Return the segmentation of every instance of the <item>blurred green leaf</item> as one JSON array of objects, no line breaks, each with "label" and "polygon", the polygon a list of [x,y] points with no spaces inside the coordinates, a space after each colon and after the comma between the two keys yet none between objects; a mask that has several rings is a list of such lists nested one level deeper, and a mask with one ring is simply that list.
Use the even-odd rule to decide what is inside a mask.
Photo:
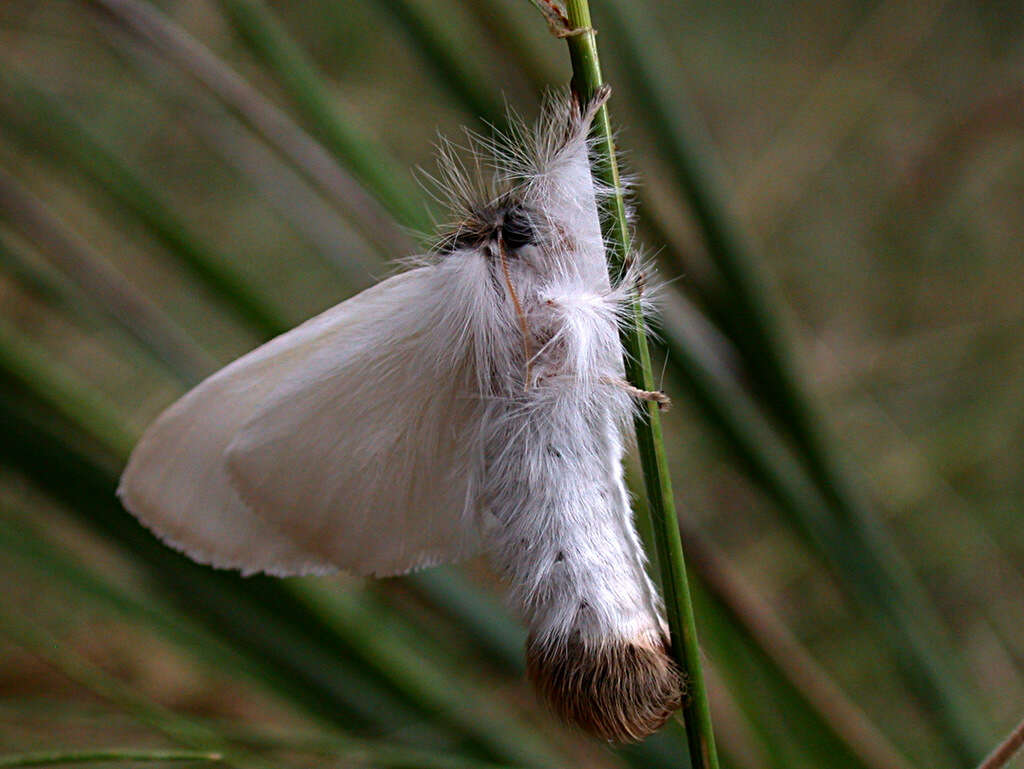
[{"label": "blurred green leaf", "polygon": [[0,756],[0,767],[25,767],[48,766],[108,762],[149,762],[220,761],[220,754],[200,751],[164,751],[132,749],[109,749],[107,750],[56,751]]},{"label": "blurred green leaf", "polygon": [[351,169],[363,184],[392,214],[401,224],[422,233],[432,233],[433,225],[421,197],[409,179],[407,171],[391,159],[390,154],[340,110],[338,96],[328,94],[313,63],[282,27],[267,5],[260,0],[222,0],[221,4],[266,68],[280,78],[299,111],[310,124],[320,140]]},{"label": "blurred green leaf", "polygon": [[978,758],[991,738],[961,666],[930,600],[871,509],[861,482],[851,477],[803,384],[777,308],[781,305],[750,242],[730,211],[719,178],[717,157],[693,106],[677,86],[669,88],[665,75],[673,61],[644,16],[609,0],[599,4],[611,19],[606,29],[625,46],[632,89],[645,108],[679,186],[694,209],[709,250],[722,276],[723,295],[716,301],[730,309],[718,316],[731,319],[727,329],[743,354],[743,361],[758,381],[760,399],[776,418],[776,423],[798,447],[798,459],[806,465],[826,505],[803,505],[788,507],[854,596],[871,608],[917,690],[934,704],[933,712],[966,764]]},{"label": "blurred green leaf", "polygon": [[175,214],[169,202],[120,156],[105,144],[53,98],[10,70],[0,70],[0,79],[6,92],[0,104],[5,107],[0,115],[10,127],[16,127],[26,142],[58,155],[63,162],[71,164],[111,197],[121,212],[132,215],[146,227],[156,239],[176,254],[183,264],[223,300],[223,305],[264,334],[271,335],[286,327],[284,320],[271,311],[230,268],[238,261],[212,249]]}]

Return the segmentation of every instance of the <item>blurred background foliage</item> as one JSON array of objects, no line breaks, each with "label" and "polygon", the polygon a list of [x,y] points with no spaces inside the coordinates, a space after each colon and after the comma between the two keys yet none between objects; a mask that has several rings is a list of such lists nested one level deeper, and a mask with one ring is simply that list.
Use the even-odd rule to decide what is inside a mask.
[{"label": "blurred background foliage", "polygon": [[[163,547],[122,510],[113,495],[118,471],[140,430],[191,383],[265,339],[389,274],[388,259],[413,253],[445,212],[437,211],[412,169],[430,169],[436,135],[503,125],[506,104],[532,117],[541,91],[569,80],[567,52],[526,0],[217,1],[7,0],[0,4],[0,527],[0,752],[119,747],[219,750],[233,767],[686,766],[678,723],[641,745],[615,750],[561,729],[541,710],[522,678],[522,630],[503,608],[500,589],[481,561],[386,581],[245,579],[196,566]],[[1024,534],[1018,505],[1024,486],[1024,268],[1024,8],[1019,3],[924,0],[749,2],[595,0],[592,6],[624,158],[637,181],[638,240],[658,261],[664,293],[659,365],[674,403],[666,427],[723,765],[731,767],[971,767],[1024,710]]]}]

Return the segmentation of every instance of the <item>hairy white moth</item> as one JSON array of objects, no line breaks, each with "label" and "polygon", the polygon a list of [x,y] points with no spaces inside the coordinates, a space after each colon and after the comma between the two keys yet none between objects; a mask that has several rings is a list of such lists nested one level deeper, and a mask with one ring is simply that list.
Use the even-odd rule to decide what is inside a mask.
[{"label": "hairy white moth", "polygon": [[124,504],[164,540],[204,564],[277,575],[320,574],[340,569],[364,575],[393,575],[486,550],[510,586],[513,602],[529,624],[528,671],[538,690],[560,716],[602,738],[623,741],[639,739],[659,728],[680,704],[682,680],[665,650],[666,631],[633,523],[621,465],[633,396],[624,382],[618,323],[628,300],[629,286],[609,284],[586,134],[596,103],[582,111],[572,97],[550,98],[537,125],[476,147],[475,163],[493,165],[494,179],[486,189],[446,151],[441,181],[457,210],[457,223],[416,267],[383,281],[237,360],[203,382],[163,413],[135,448],[118,489]]}]

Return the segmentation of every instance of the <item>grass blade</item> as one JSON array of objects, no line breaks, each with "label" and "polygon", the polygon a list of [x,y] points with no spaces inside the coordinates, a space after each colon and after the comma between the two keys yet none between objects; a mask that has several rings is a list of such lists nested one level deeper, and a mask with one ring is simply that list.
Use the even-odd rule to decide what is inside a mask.
[{"label": "grass blade", "polygon": [[300,112],[334,156],[344,161],[358,178],[402,225],[428,234],[434,230],[426,208],[405,170],[391,159],[390,154],[344,115],[336,106],[336,100],[328,94],[314,65],[283,28],[271,11],[261,0],[220,0],[244,40],[260,55],[262,61],[282,82]]},{"label": "grass blade", "polygon": [[410,253],[412,242],[376,200],[365,192],[357,181],[339,165],[327,150],[309,136],[285,113],[274,105],[206,48],[150,5],[138,0],[88,0],[124,27],[148,42],[165,55],[177,66],[200,82],[262,135],[298,168],[312,179],[359,222],[364,234],[389,255]]},{"label": "grass blade", "polygon": [[977,769],[1001,769],[1024,745],[1024,721],[1021,721],[1011,732],[985,759]]},{"label": "grass blade", "polygon": [[759,599],[738,573],[694,527],[683,523],[683,535],[690,563],[701,582],[717,600],[718,604],[731,614],[732,620],[742,626],[807,703],[809,711],[820,715],[822,728],[827,729],[857,757],[863,766],[875,769],[913,769],[909,762],[846,696],[783,624],[767,604]]},{"label": "grass blade", "polygon": [[[674,656],[687,681],[688,693],[683,706],[691,763],[694,769],[717,769],[718,765],[709,705],[703,678],[697,634],[661,429],[660,416],[657,403],[647,402],[635,421],[635,426],[650,515],[654,526],[654,535]],[[604,186],[614,191],[611,215],[606,217],[603,228],[608,251],[609,271],[613,277],[622,273],[628,261],[631,238],[615,156],[615,146],[606,104],[595,116],[599,175]],[[567,4],[567,21],[574,33],[567,38],[573,69],[573,89],[584,103],[593,98],[603,83],[587,0],[571,0]],[[657,385],[652,371],[642,308],[637,298],[633,305],[629,326],[622,331],[627,376],[631,384],[643,390],[656,390]]]},{"label": "grass blade", "polygon": [[263,752],[269,750],[307,753],[311,755],[342,758],[348,762],[392,769],[513,769],[510,765],[490,763],[455,755],[397,745],[379,740],[366,740],[318,734],[276,734],[271,732],[229,727],[224,732],[232,742]]},{"label": "grass blade", "polygon": [[57,153],[63,166],[69,164],[110,196],[118,205],[118,210],[132,215],[145,226],[154,237],[175,254],[187,268],[244,321],[268,335],[283,328],[283,320],[267,308],[228,266],[235,261],[209,248],[173,211],[168,201],[137,172],[54,98],[5,67],[0,69],[0,80],[7,91],[5,99],[14,102],[14,109],[5,110],[3,116],[9,126],[18,126],[19,132],[29,143],[45,146],[47,151]]},{"label": "grass blade", "polygon": [[[466,47],[454,35],[450,26],[439,23],[439,15],[431,9],[427,10],[408,0],[378,0],[378,4],[399,24],[419,53],[422,61],[430,68],[434,80],[443,88],[451,93],[456,101],[475,119],[499,125],[503,122],[504,111],[501,104],[495,97],[486,74],[474,64],[473,58],[467,54]],[[494,13],[493,8],[488,8],[488,13]],[[229,4],[235,4],[234,0],[229,0]]]},{"label": "grass blade", "polygon": [[862,491],[863,485],[853,479],[838,454],[802,382],[782,324],[774,308],[779,305],[754,250],[731,213],[719,185],[714,152],[691,108],[677,89],[668,90],[662,75],[670,58],[642,15],[611,0],[602,4],[611,19],[609,30],[624,45],[629,66],[624,68],[655,129],[677,179],[701,225],[708,247],[728,289],[716,302],[732,311],[718,317],[734,319],[728,329],[765,394],[765,402],[791,437],[827,505],[803,519],[803,525],[813,528],[818,543],[830,543],[823,551],[854,595],[885,621],[882,625],[916,689],[934,705],[934,712],[942,721],[942,729],[967,765],[973,762],[988,742],[987,730],[945,631],[930,600],[884,530]]},{"label": "grass blade", "polygon": [[116,408],[70,371],[49,360],[4,319],[0,317],[0,370],[31,391],[42,381],[47,385],[37,390],[45,403],[70,422],[78,424],[101,445],[118,456],[125,455],[135,443],[135,436],[125,427]]},{"label": "grass blade", "polygon": [[537,737],[508,719],[501,716],[487,700],[463,686],[453,669],[429,662],[416,654],[410,654],[407,645],[397,632],[382,634],[377,628],[397,625],[397,617],[351,595],[342,595],[316,580],[301,585],[299,596],[315,608],[317,615],[324,617],[330,626],[340,628],[342,634],[361,650],[372,666],[384,675],[399,681],[411,700],[423,702],[429,712],[440,714],[444,720],[455,724],[499,760],[524,765],[557,766],[558,760]]},{"label": "grass blade", "polygon": [[[353,230],[342,221],[344,217],[322,196],[309,179],[289,164],[212,97],[199,88],[187,86],[168,64],[138,40],[119,30],[111,30],[110,40],[116,51],[145,81],[174,114],[179,114],[197,137],[251,185],[323,258],[325,262],[341,275],[347,286],[361,289],[367,287],[370,277],[381,267],[376,255],[380,244],[366,239],[361,228]],[[288,327],[283,324],[264,330],[263,337],[275,335]],[[265,297],[256,297],[256,301],[266,305]]]},{"label": "grass blade", "polygon": [[163,762],[196,761],[221,761],[222,754],[211,752],[178,750],[108,749],[106,750],[86,750],[52,751],[0,756],[0,768],[53,766],[62,765],[108,762]]},{"label": "grass blade", "polygon": [[[217,753],[226,752],[225,744],[214,730],[193,720],[169,711],[67,648],[51,633],[29,618],[15,616],[0,606],[0,634],[46,662],[72,680],[131,715],[134,719],[160,732],[176,742],[205,752],[214,749]],[[229,764],[241,768],[255,765],[246,759],[236,763],[237,752],[228,759]]]},{"label": "grass blade", "polygon": [[60,268],[82,288],[98,300],[97,304],[112,318],[157,353],[172,370],[196,380],[215,367],[215,361],[197,346],[194,341],[157,307],[102,258],[68,229],[37,199],[4,170],[0,168],[0,214],[41,247]]}]

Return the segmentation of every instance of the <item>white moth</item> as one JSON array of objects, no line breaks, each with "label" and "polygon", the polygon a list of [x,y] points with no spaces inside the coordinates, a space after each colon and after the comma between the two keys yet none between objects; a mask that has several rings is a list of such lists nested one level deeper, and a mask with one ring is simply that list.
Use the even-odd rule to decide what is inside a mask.
[{"label": "white moth", "polygon": [[486,190],[447,153],[441,179],[457,209],[458,223],[415,268],[385,280],[251,352],[208,378],[165,411],[137,445],[120,482],[123,504],[166,542],[204,564],[275,575],[323,574],[340,569],[362,575],[393,575],[486,551],[509,585],[513,603],[529,625],[528,671],[538,690],[561,717],[604,739],[637,740],[658,729],[680,704],[682,681],[666,650],[666,630],[633,523],[621,465],[635,393],[625,386],[618,327],[631,287],[609,283],[588,154],[587,129],[605,94],[583,111],[572,97],[550,98],[537,125],[476,147],[475,165],[492,165],[495,179]]}]

